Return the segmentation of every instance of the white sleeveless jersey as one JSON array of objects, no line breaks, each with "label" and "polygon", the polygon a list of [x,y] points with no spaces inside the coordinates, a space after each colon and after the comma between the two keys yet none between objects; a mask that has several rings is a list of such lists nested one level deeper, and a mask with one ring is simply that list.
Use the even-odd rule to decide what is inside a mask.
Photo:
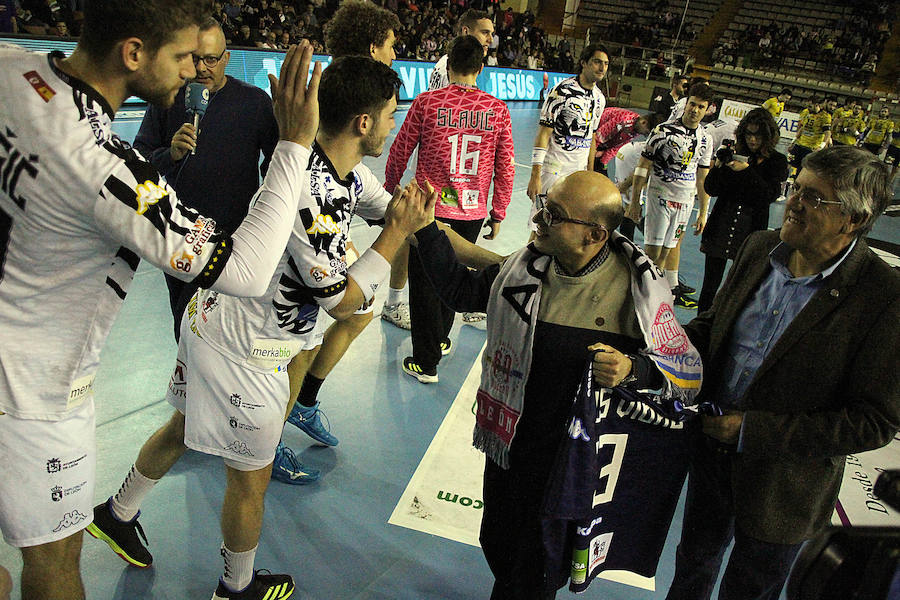
[{"label": "white sleeveless jersey", "polygon": [[562,177],[576,171],[587,169],[590,148],[594,134],[599,126],[606,101],[598,84],[589,90],[582,87],[576,76],[565,79],[554,86],[545,99],[540,115],[540,125],[551,128],[550,140],[542,167],[542,172],[553,172]]},{"label": "white sleeveless jersey", "polygon": [[0,286],[0,411],[22,418],[57,420],[93,397],[93,381],[102,348],[139,263],[138,254],[171,275],[207,286],[213,285],[231,253],[231,239],[216,228],[216,223],[179,204],[174,192],[147,161],[111,131],[113,111],[101,95],[86,84],[61,72],[52,62],[63,54],[39,54],[9,45],[0,45]]},{"label": "white sleeveless jersey", "polygon": [[292,357],[304,347],[305,337],[312,332],[319,314],[318,300],[341,293],[347,287],[347,267],[346,250],[352,216],[358,215],[370,224],[381,224],[391,196],[366,165],[358,164],[344,181],[339,179],[332,164],[316,143],[309,159],[309,185],[301,196],[294,226],[287,248],[264,295],[257,298],[239,298],[201,289],[196,304],[189,305],[187,312],[197,333],[211,346],[236,363],[253,370],[267,372],[283,370]]}]

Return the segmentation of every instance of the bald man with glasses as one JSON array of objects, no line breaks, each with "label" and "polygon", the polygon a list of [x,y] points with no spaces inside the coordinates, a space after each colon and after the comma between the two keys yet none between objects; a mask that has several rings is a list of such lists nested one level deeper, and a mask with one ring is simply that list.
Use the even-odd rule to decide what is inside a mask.
[{"label": "bald man with glasses", "polygon": [[[452,310],[487,312],[487,345],[482,357],[482,379],[478,393],[474,445],[485,453],[484,502],[480,539],[485,558],[495,578],[491,600],[551,600],[570,577],[573,551],[542,527],[542,503],[565,503],[574,497],[564,489],[544,495],[564,473],[601,483],[607,470],[592,471],[588,460],[557,467],[555,461],[570,440],[583,439],[572,410],[587,392],[581,382],[591,377],[606,399],[607,415],[629,415],[637,404],[671,401],[676,396],[688,405],[700,384],[699,360],[674,316],[671,294],[662,274],[635,244],[614,231],[624,218],[619,191],[609,179],[596,172],[578,171],[557,180],[546,194],[535,194],[535,239],[526,247],[480,271],[467,270],[457,260],[446,236],[432,224],[415,233],[422,264],[438,295]],[[631,497],[627,502],[611,482],[595,507],[603,516],[589,515],[586,535],[611,537],[610,523],[625,544],[613,543],[606,567],[633,571],[656,566],[650,555],[661,552],[667,528],[652,520],[649,531],[641,529],[647,504],[668,505],[674,511],[687,467],[682,426],[668,430],[640,424],[640,433],[627,427],[612,436],[650,439],[658,456],[652,469],[641,469],[640,477],[630,466],[641,443],[618,447],[615,453],[622,466],[618,488]],[[663,336],[669,352],[698,369],[675,385],[656,361]],[[635,488],[646,492],[646,502],[634,500]],[[622,553],[638,544],[648,552]],[[617,419],[597,416],[588,420],[606,423]],[[587,578],[597,574],[593,564]],[[620,404],[627,396],[629,409]]]},{"label": "bald man with glasses", "polygon": [[[242,220],[266,170],[278,139],[278,131],[270,98],[265,91],[224,74],[230,57],[220,23],[209,17],[200,27],[197,49],[193,56],[196,73],[195,82],[203,84],[209,92],[209,104],[196,129],[185,107],[185,88],[178,92],[173,105],[166,110],[151,106],[147,109],[133,146],[152,163],[179,194],[179,198],[184,205],[212,218],[226,231],[233,231]],[[197,286],[166,275],[176,342],[183,312]]]}]

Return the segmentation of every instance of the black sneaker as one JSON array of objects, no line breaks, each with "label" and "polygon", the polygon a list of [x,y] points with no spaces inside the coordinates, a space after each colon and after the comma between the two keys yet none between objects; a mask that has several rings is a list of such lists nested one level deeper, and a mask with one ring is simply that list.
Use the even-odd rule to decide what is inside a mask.
[{"label": "black sneaker", "polygon": [[687,285],[679,278],[678,285],[673,289],[677,290],[677,293],[683,295],[691,295],[695,293],[696,289],[692,287]]},{"label": "black sneaker", "polygon": [[698,303],[694,300],[682,294],[675,295],[674,303],[676,307],[677,306],[688,309],[697,309]]},{"label": "black sneaker", "polygon": [[404,372],[416,378],[421,383],[427,384],[432,383],[437,383],[439,380],[437,375],[436,368],[425,370],[410,356],[403,359],[402,368]]},{"label": "black sneaker", "polygon": [[138,520],[140,512],[130,521],[122,521],[114,516],[109,505],[111,498],[105,502],[94,507],[94,514],[93,521],[87,528],[87,532],[94,537],[107,543],[113,551],[130,564],[140,568],[149,567],[152,563],[152,554],[146,549],[147,539]]},{"label": "black sneaker", "polygon": [[295,588],[292,576],[284,574],[272,574],[266,570],[262,569],[254,572],[254,577],[250,584],[242,592],[231,592],[220,579],[212,600],[283,600],[288,598],[292,595]]},{"label": "black sneaker", "polygon": [[449,354],[453,346],[452,340],[449,338],[444,339],[446,340],[441,341],[439,345],[442,357]]}]

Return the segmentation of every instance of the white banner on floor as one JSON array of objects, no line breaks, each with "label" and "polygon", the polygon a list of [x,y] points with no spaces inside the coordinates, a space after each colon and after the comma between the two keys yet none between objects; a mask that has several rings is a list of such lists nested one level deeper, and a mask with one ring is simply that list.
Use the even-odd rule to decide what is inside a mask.
[{"label": "white banner on floor", "polygon": [[873,488],[878,477],[884,469],[900,469],[900,433],[891,443],[880,449],[847,456],[839,500],[832,518],[832,524],[858,527],[863,526],[900,527],[900,514],[874,495]]},{"label": "white banner on floor", "polygon": [[389,519],[389,523],[435,535],[474,546],[480,546],[478,538],[482,512],[482,477],[484,465],[484,455],[472,446],[472,432],[475,424],[474,403],[481,376],[481,353],[474,364],[442,423]]}]

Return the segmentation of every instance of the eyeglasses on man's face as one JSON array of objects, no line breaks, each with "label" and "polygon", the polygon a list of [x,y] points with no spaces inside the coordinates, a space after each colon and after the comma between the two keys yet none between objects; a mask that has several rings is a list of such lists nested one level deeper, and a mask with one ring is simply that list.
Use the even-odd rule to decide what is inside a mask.
[{"label": "eyeglasses on man's face", "polygon": [[213,68],[217,65],[224,55],[227,49],[223,49],[223,51],[217,56],[213,55],[209,55],[203,56],[192,55],[193,64],[196,66],[201,62],[208,68]]},{"label": "eyeglasses on man's face", "polygon": [[812,189],[799,186],[796,182],[790,185],[790,191],[791,197],[797,196],[801,202],[808,207],[815,210],[819,210],[822,205],[838,205],[843,206],[843,203],[839,201],[829,201],[822,198],[821,194]]},{"label": "eyeglasses on man's face", "polygon": [[598,227],[605,230],[605,226],[601,224],[572,218],[562,215],[554,204],[547,204],[547,194],[540,194],[536,196],[536,203],[538,207],[537,218],[547,227],[551,227],[560,223],[571,223],[584,225],[592,227]]}]

